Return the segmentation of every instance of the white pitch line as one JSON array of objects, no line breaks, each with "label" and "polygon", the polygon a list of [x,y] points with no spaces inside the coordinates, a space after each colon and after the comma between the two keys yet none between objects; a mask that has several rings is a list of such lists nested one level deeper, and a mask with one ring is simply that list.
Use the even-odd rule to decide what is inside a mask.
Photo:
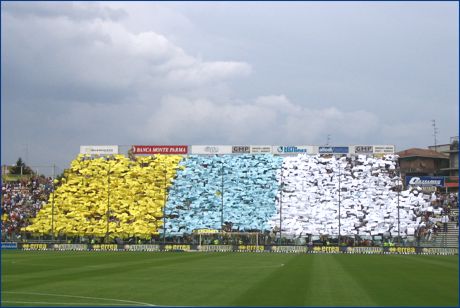
[{"label": "white pitch line", "polygon": [[12,303],[31,304],[37,304],[56,305],[80,305],[99,306],[126,306],[126,304],[116,304],[110,303],[102,304],[91,302],[93,303],[87,303],[79,302],[75,303],[67,302],[50,302],[32,301],[1,301],[4,303]]},{"label": "white pitch line", "polygon": [[128,300],[124,300],[109,298],[94,297],[80,296],[71,295],[59,294],[46,293],[32,292],[20,292],[8,291],[4,291],[1,293],[22,294],[30,295],[49,296],[62,297],[73,298],[92,299],[99,300],[103,300],[119,302],[136,304],[140,304],[146,306],[156,306],[156,305],[148,303],[141,302]]}]

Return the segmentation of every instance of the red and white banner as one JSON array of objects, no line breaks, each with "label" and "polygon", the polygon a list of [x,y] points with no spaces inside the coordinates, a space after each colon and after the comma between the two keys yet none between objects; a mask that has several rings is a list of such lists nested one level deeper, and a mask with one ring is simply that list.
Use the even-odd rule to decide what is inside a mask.
[{"label": "red and white banner", "polygon": [[188,146],[184,145],[154,145],[156,146],[150,145],[145,146],[143,145],[133,145],[132,148],[133,154],[187,154],[188,152]]}]

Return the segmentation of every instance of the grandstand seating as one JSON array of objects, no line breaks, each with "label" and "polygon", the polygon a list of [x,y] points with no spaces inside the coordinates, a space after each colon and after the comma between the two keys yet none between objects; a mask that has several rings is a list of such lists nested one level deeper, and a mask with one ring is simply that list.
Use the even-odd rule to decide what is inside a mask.
[{"label": "grandstand seating", "polygon": [[2,240],[5,239],[14,240],[19,234],[19,230],[29,225],[31,218],[35,217],[37,213],[46,202],[52,187],[52,178],[38,177],[35,176],[30,178],[24,178],[18,181],[10,182],[2,182],[2,206],[1,210],[2,216]]},{"label": "grandstand seating", "polygon": [[269,230],[268,220],[275,212],[275,199],[278,188],[276,177],[276,172],[281,166],[282,158],[270,155],[239,155],[205,156],[191,155],[183,160],[182,164],[185,168],[179,172],[169,195],[166,211],[167,218],[166,227],[167,232],[174,234],[190,233],[195,229],[209,228],[214,229],[221,229],[222,200],[224,204],[223,213],[223,221],[233,230],[245,231],[254,230]]},{"label": "grandstand seating", "polygon": [[[120,237],[124,238],[134,236],[145,238],[157,233],[162,224],[163,210],[166,190],[171,184],[171,180],[175,175],[181,156],[157,156],[138,157],[134,162],[121,155],[116,155],[110,160],[103,158],[92,159],[81,154],[77,159],[73,161],[66,177],[56,190],[54,198],[54,230],[56,234],[105,236],[107,229],[107,216],[109,216],[109,232],[111,237]],[[53,194],[47,204],[25,230],[34,233],[51,233]]]},{"label": "grandstand seating", "polygon": [[[109,232],[111,237],[129,238],[134,236],[148,238],[165,230],[168,235],[190,234],[197,229],[221,229],[221,218],[225,229],[236,231],[278,231],[281,209],[283,236],[294,237],[305,235],[338,235],[339,179],[340,187],[341,234],[347,236],[398,235],[398,194],[395,188],[400,180],[395,172],[397,156],[389,155],[380,158],[361,155],[349,157],[299,155],[295,156],[257,155],[237,155],[204,156],[192,155],[187,156],[167,155],[141,156],[130,159],[122,155],[117,155],[106,158],[80,155],[72,163],[64,178],[46,204],[28,226],[21,230],[37,234],[51,234],[52,209],[54,204],[54,234],[105,236],[107,229],[107,212],[109,208]],[[404,237],[414,237],[422,231],[429,238],[431,228],[439,222],[442,207],[435,197],[425,194],[418,188],[400,192],[399,199],[400,234]],[[163,218],[167,222],[163,229]]]},{"label": "grandstand seating", "polygon": [[[307,234],[320,235],[338,235],[339,195],[339,184],[340,184],[341,235],[376,235],[380,234],[397,235],[397,193],[391,189],[397,185],[398,178],[394,174],[396,162],[396,157],[391,155],[381,158],[367,157],[363,155],[355,157],[345,157],[337,158],[333,156],[327,158],[318,156],[299,155],[294,157],[285,157],[282,170],[278,175],[284,184],[283,193],[279,193],[281,201],[277,206],[277,214],[272,218],[270,223],[272,227],[279,225],[279,212],[282,205],[282,231],[286,234],[298,236]],[[417,227],[413,210],[424,209],[428,203],[416,189],[414,192],[404,191],[400,197],[400,230],[403,235],[413,233],[412,229]]]}]

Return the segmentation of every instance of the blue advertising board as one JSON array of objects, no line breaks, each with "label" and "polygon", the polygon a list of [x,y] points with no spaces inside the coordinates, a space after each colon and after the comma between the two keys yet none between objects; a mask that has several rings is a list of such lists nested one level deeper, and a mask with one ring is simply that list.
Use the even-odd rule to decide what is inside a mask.
[{"label": "blue advertising board", "polygon": [[319,153],[322,154],[348,154],[349,152],[349,147],[336,147],[320,146],[319,149]]},{"label": "blue advertising board", "polygon": [[1,249],[17,249],[17,243],[13,242],[1,242]]},{"label": "blue advertising board", "polygon": [[444,177],[440,176],[434,177],[436,176],[406,176],[406,186],[410,186],[431,187],[444,187],[445,185],[445,181]]}]

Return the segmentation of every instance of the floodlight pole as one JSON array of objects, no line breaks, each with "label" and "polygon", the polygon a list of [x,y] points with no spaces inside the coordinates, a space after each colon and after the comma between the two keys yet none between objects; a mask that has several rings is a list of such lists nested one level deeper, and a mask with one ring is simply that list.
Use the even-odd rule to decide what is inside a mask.
[{"label": "floodlight pole", "polygon": [[221,166],[222,164],[221,173],[221,230],[223,230],[224,216],[223,212],[224,204],[224,166],[223,157],[222,155]]},{"label": "floodlight pole", "polygon": [[279,238],[280,246],[282,243],[282,204],[284,185],[284,169],[282,165],[281,172],[281,183],[280,188],[281,186],[280,195],[279,203],[280,205],[280,214],[279,231],[280,236]]},{"label": "floodlight pole", "polygon": [[164,198],[163,215],[163,244],[165,244],[166,224],[166,199],[167,181],[166,183],[167,171],[165,166],[164,173]]},{"label": "floodlight pole", "polygon": [[340,159],[339,161],[339,208],[338,213],[339,215],[338,220],[339,224],[338,237],[338,243],[340,247],[341,233],[341,168]]},{"label": "floodlight pole", "polygon": [[110,169],[110,160],[108,160],[108,172],[107,177],[108,175],[107,188],[108,192],[107,201],[107,212],[106,217],[107,215],[106,233],[106,242],[108,245],[109,241],[109,226],[110,208]]},{"label": "floodlight pole", "polygon": [[54,208],[55,188],[55,182],[54,184],[55,176],[55,166],[53,163],[53,169],[52,186],[52,215],[51,228],[52,238],[53,242],[55,238],[54,235]]},{"label": "floodlight pole", "polygon": [[401,184],[400,173],[400,169],[398,172],[398,187],[397,204],[398,222],[398,243],[400,246],[400,239],[401,241],[400,234],[400,193],[401,189],[400,182]]}]

